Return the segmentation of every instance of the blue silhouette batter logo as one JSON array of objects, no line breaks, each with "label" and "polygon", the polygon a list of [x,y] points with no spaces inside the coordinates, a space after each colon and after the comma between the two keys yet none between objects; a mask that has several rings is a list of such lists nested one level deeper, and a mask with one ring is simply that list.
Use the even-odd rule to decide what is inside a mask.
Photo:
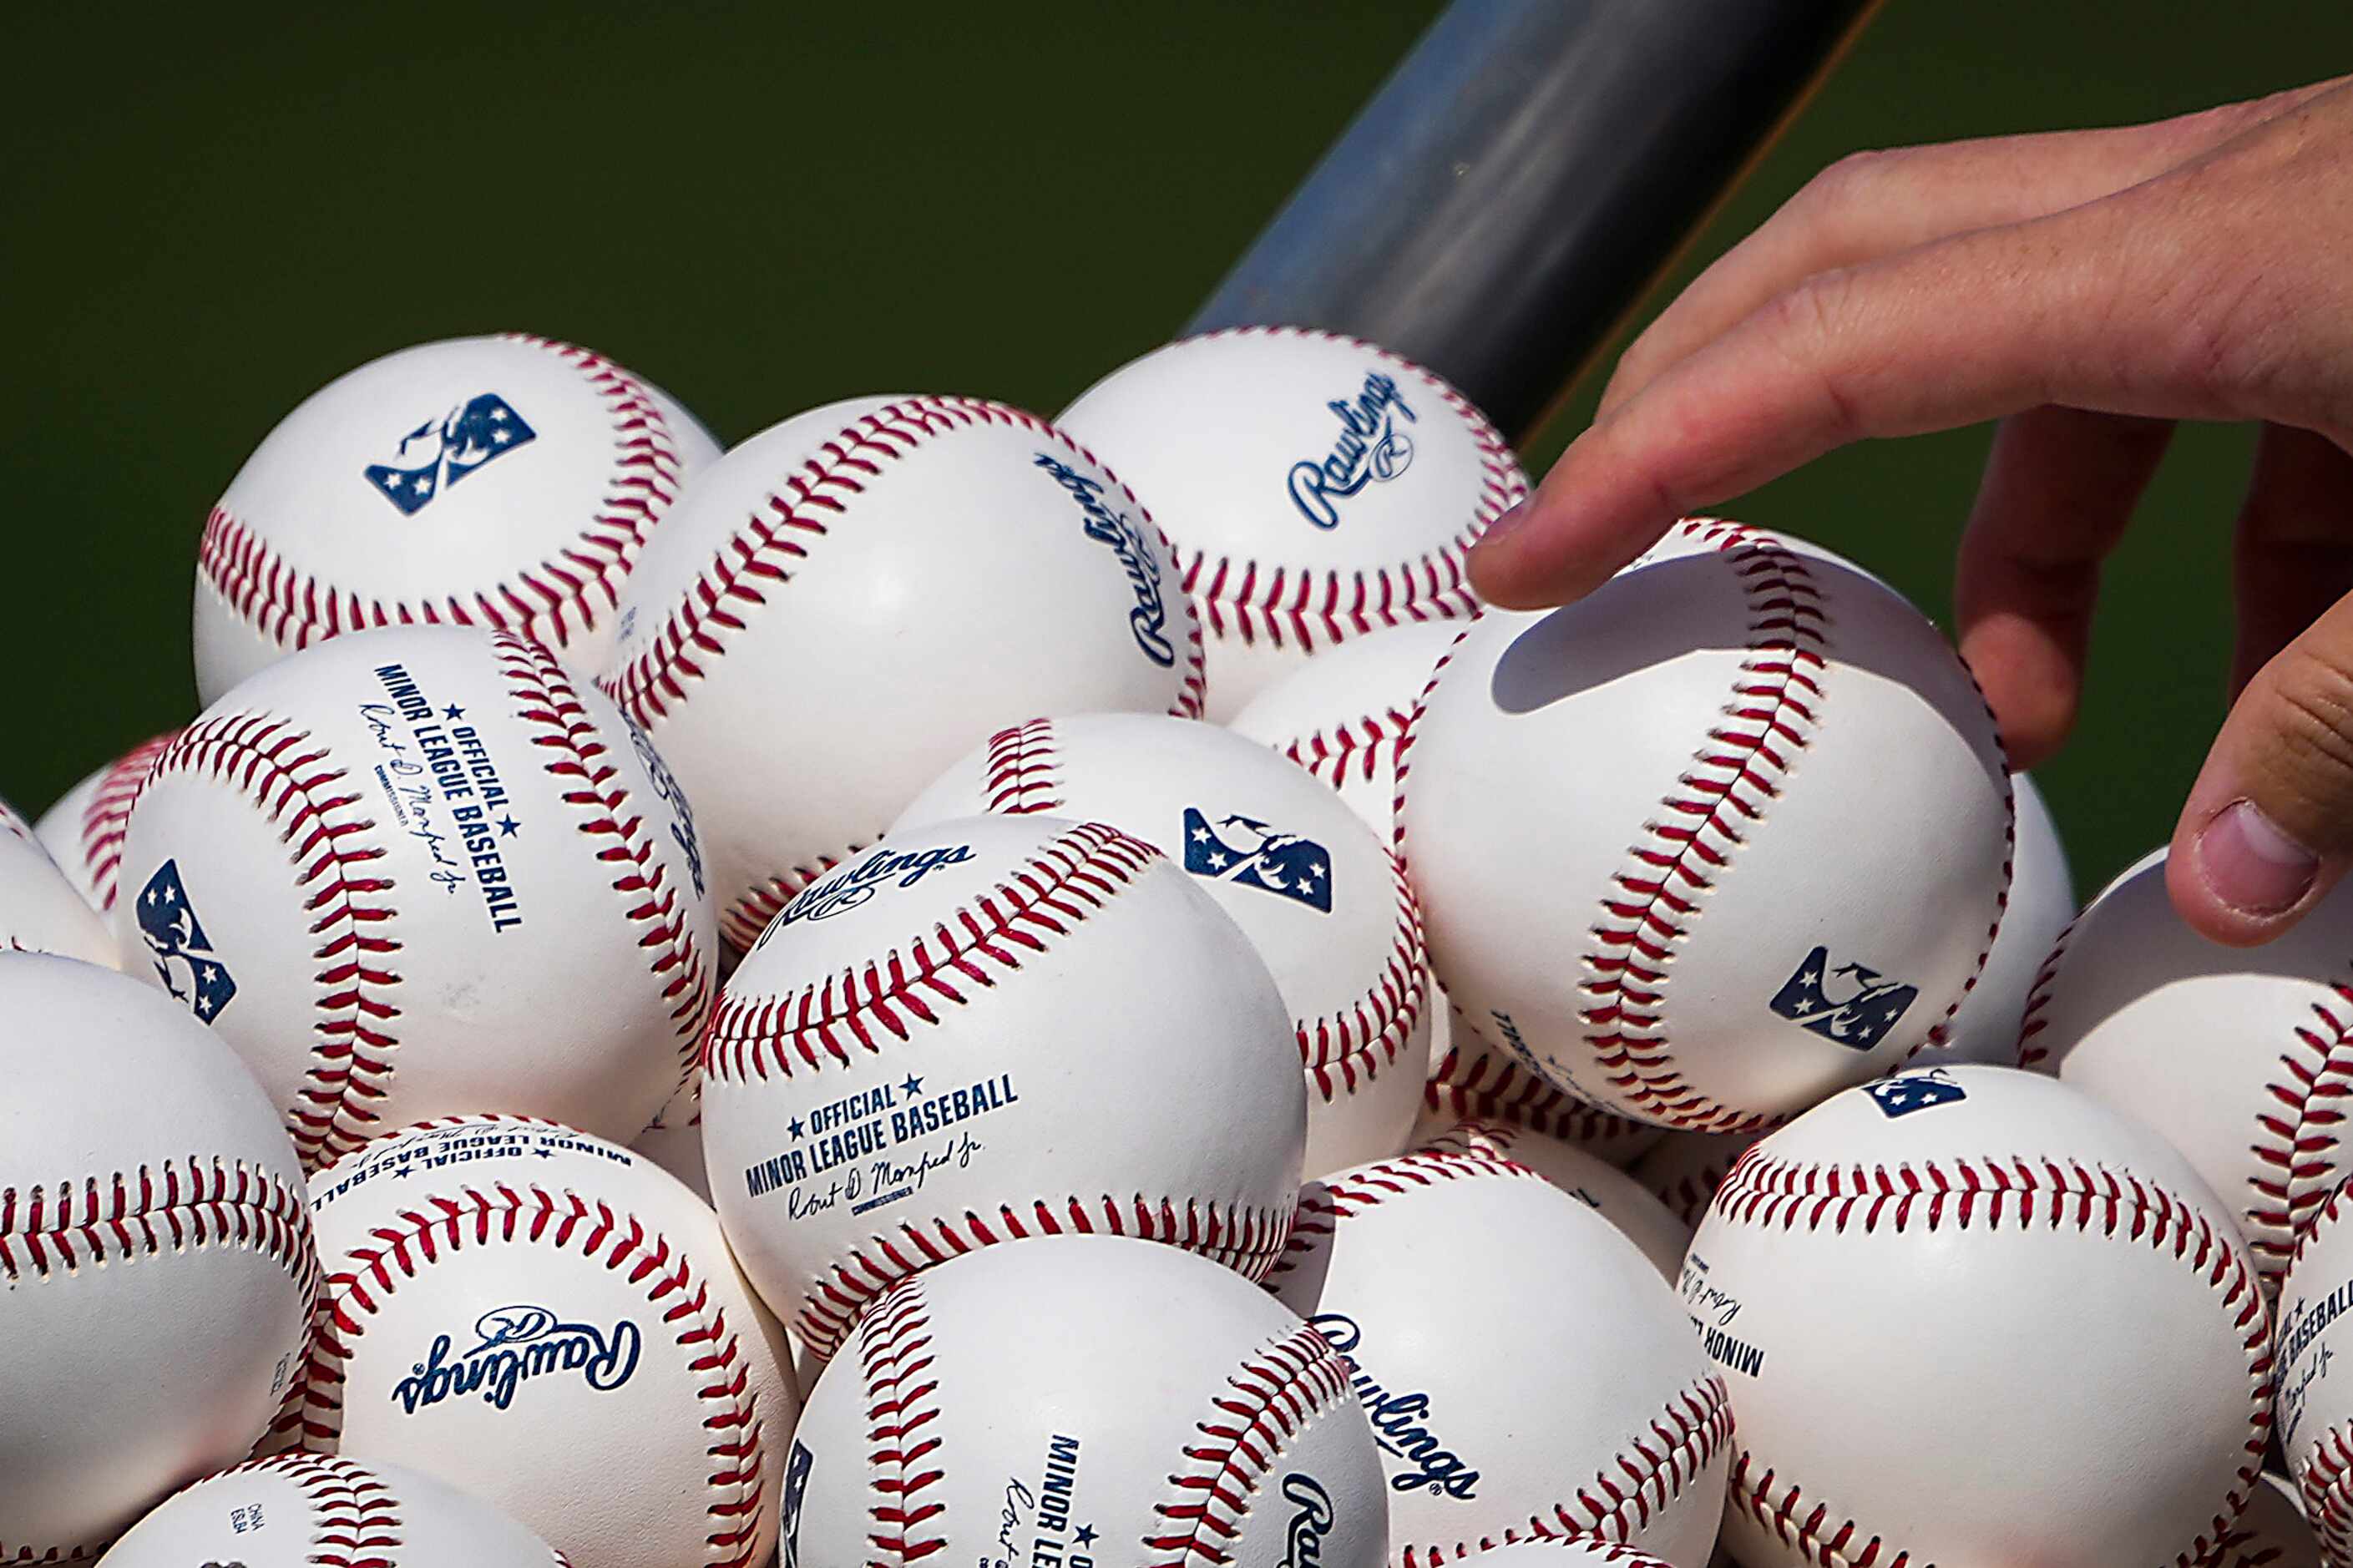
[{"label": "blue silhouette batter logo", "polygon": [[496,394],[485,393],[473,397],[443,417],[423,423],[403,437],[391,459],[364,468],[365,479],[406,516],[414,516],[445,490],[499,458],[535,439],[535,432],[514,408]]},{"label": "blue silhouette batter logo", "polygon": [[166,859],[152,876],[136,900],[136,918],[157,973],[168,993],[189,1005],[196,1017],[209,1024],[230,1003],[238,989],[233,977],[218,959],[191,903],[174,859]]}]

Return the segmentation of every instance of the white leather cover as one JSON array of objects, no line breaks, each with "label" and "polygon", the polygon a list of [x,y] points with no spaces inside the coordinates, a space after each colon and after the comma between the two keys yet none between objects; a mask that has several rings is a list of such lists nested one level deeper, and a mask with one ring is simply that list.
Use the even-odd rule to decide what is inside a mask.
[{"label": "white leather cover", "polygon": [[1210,333],[1166,345],[1112,373],[1075,400],[1057,421],[1135,485],[1176,544],[1184,584],[1204,624],[1209,667],[1209,717],[1222,721],[1312,654],[1390,625],[1469,616],[1476,607],[1463,570],[1463,554],[1492,521],[1526,493],[1526,482],[1500,433],[1455,390],[1428,370],[1366,342],[1297,327],[1253,327]]},{"label": "white leather cover", "polygon": [[2077,913],[2072,874],[2055,823],[2042,795],[2028,774],[2010,775],[2017,818],[2011,879],[2000,925],[1979,976],[1938,1039],[1923,1047],[1906,1065],[1923,1067],[1973,1061],[2007,1066],[2017,1065],[2024,1013],[2036,981],[2054,943]]},{"label": "white leather cover", "polygon": [[828,1356],[872,1299],[905,1272],[976,1247],[1066,1229],[1135,1234],[1197,1250],[1256,1279],[1276,1256],[1297,1194],[1306,1110],[1285,1008],[1244,935],[1190,878],[1146,846],[1108,826],[1037,816],[963,819],[905,830],[795,896],[731,980],[708,1037],[702,1094],[703,1148],[719,1211],[748,1277],[819,1356]]},{"label": "white leather cover", "polygon": [[234,1568],[311,1568],[315,1563],[370,1564],[372,1568],[563,1568],[564,1558],[509,1515],[441,1480],[396,1465],[296,1453],[260,1459],[207,1479],[174,1496],[142,1521],[100,1559],[101,1568],[188,1568],[206,1563]]},{"label": "white leather cover", "polygon": [[1309,1095],[1305,1173],[1311,1176],[1400,1151],[1407,1140],[1427,1075],[1429,1028],[1419,929],[1412,898],[1389,852],[1335,795],[1266,749],[1217,726],[1141,714],[1097,714],[1037,720],[1000,732],[950,767],[902,813],[891,831],[980,812],[1047,813],[1108,823],[1153,846],[1191,874],[1250,937],[1291,1008]]},{"label": "white leather cover", "polygon": [[2204,1560],[2254,1487],[2270,1431],[2271,1358],[2267,1314],[2253,1268],[2224,1210],[2182,1159],[2151,1133],[2062,1083],[2011,1068],[1965,1064],[1912,1071],[1839,1095],[1758,1144],[1736,1165],[1695,1237],[1683,1277],[1683,1301],[1710,1356],[1724,1369],[1736,1425],[1725,1536],[1746,1568],[1863,1561],[1936,1563],[1942,1568],[2084,1568]]},{"label": "white leather cover", "polygon": [[118,868],[131,806],[152,763],[177,731],[157,735],[82,778],[42,815],[33,829],[43,847],[83,899],[101,915],[111,915],[115,906]]},{"label": "white leather cover", "polygon": [[737,1273],[713,1214],[672,1177],[621,1147],[549,1122],[479,1115],[427,1122],[364,1146],[311,1180],[326,1283],[314,1352],[286,1426],[306,1449],[399,1463],[437,1476],[506,1510],[583,1568],[675,1568],[682,1563],[757,1565],[773,1546],[782,1499],[783,1461],[799,1405],[782,1357],[782,1336]]},{"label": "white leather cover", "polygon": [[594,688],[572,679],[543,647],[503,634],[418,626],[347,635],[271,666],[209,709],[163,752],[133,807],[121,870],[124,912],[117,931],[125,967],[172,991],[231,1042],[260,1078],[312,1167],[406,1121],[483,1110],[546,1115],[616,1139],[637,1135],[686,1076],[712,993],[714,937],[693,811],[651,748]]},{"label": "white leather cover", "polygon": [[699,1070],[690,1082],[677,1090],[648,1126],[629,1146],[680,1180],[707,1204],[712,1200],[702,1147],[701,1107],[701,1077]]},{"label": "white leather cover", "polygon": [[1564,609],[1541,616],[1489,614],[1463,634],[1426,698],[1403,757],[1399,845],[1423,910],[1432,969],[1451,997],[1529,1066],[1590,1102],[1659,1124],[1708,1131],[1759,1128],[1898,1064],[1960,1001],[1993,936],[2007,879],[2010,789],[1991,718],[1957,655],[1936,629],[1885,585],[1816,548],[1734,523],[1678,524],[1678,547]]},{"label": "white leather cover", "polygon": [[2165,888],[2165,852],[2145,857],[2097,896],[2053,950],[2029,1008],[2023,1058],[2154,1129],[2182,1152],[2231,1209],[2271,1289],[2275,1289],[2301,1226],[2353,1170],[2353,1153],[2341,1140],[2343,1100],[2353,1092],[2353,886],[2333,891],[2292,931],[2258,948],[2224,947],[2199,936],[2175,913]]},{"label": "white leather cover", "polygon": [[92,910],[33,836],[0,831],[0,950],[54,953],[113,969],[119,966],[114,940],[102,918]]},{"label": "white leather cover", "polygon": [[155,992],[110,971],[53,956],[0,952],[0,1562],[85,1561],[171,1490],[243,1458],[268,1426],[296,1373],[317,1268],[296,1156],[264,1095],[226,1046]]},{"label": "white leather cover", "polygon": [[981,1250],[903,1279],[881,1300],[813,1389],[793,1458],[782,1561],[808,1568],[864,1563],[1233,1563],[1238,1568],[1376,1568],[1387,1559],[1387,1510],[1372,1433],[1348,1389],[1347,1367],[1312,1328],[1230,1272],[1178,1251],[1123,1237],[1063,1236]]},{"label": "white leather cover", "polygon": [[1421,1112],[1411,1141],[1416,1143],[1458,1121],[1468,1119],[1511,1122],[1572,1144],[1614,1165],[1624,1167],[1672,1134],[1660,1127],[1600,1110],[1560,1089],[1552,1081],[1492,1044],[1450,1000],[1444,1005],[1444,1027],[1434,1035],[1432,1058]]},{"label": "white leather cover", "polygon": [[1694,1226],[1672,1213],[1661,1199],[1629,1174],[1581,1148],[1507,1121],[1461,1121],[1430,1130],[1415,1142],[1415,1151],[1477,1154],[1525,1166],[1595,1211],[1635,1244],[1671,1286],[1679,1280],[1683,1259]]},{"label": "white leather cover", "polygon": [[960,752],[1000,727],[1042,712],[1113,709],[1198,714],[1202,692],[1198,631],[1154,519],[1118,479],[1042,419],[1006,405],[971,398],[912,396],[842,401],[789,419],[736,447],[693,488],[652,542],[631,578],[605,685],[653,736],[694,798],[708,837],[723,931],[736,948],[748,947],[780,904],[837,861],[872,843],[906,801]]},{"label": "white leather cover", "polygon": [[358,626],[430,620],[515,630],[558,648],[570,668],[592,675],[610,644],[618,592],[639,550],[687,480],[719,457],[708,435],[664,395],[594,352],[524,335],[450,340],[406,349],[357,367],[305,399],[257,447],[214,510],[200,549],[194,624],[197,691],[206,705],[281,655]]},{"label": "white leather cover", "polygon": [[1346,1356],[1384,1457],[1395,1556],[1405,1563],[1451,1563],[1483,1542],[1575,1532],[1633,1545],[1681,1568],[1704,1568],[1717,1533],[1731,1423],[1723,1384],[1676,1319],[1672,1292],[1633,1244],[1592,1209],[1525,1168],[1482,1153],[1421,1152],[1344,1172],[1305,1188],[1293,1240],[1267,1284]]}]

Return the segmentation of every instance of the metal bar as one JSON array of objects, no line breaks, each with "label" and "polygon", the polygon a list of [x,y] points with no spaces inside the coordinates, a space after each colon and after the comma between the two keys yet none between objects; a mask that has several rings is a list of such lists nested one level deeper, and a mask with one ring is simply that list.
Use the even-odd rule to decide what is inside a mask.
[{"label": "metal bar", "polygon": [[1873,0],[1456,0],[1424,36],[1198,313],[1187,331],[1260,322],[1314,326],[1366,337],[1438,369],[1516,438],[1528,433],[1868,17]]}]

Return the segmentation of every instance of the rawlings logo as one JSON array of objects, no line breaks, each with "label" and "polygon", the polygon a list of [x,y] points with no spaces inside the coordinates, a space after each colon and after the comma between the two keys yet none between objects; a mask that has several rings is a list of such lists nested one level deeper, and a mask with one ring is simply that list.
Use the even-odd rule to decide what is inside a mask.
[{"label": "rawlings logo", "polygon": [[1324,1561],[1324,1543],[1333,1531],[1336,1512],[1326,1489],[1311,1476],[1294,1472],[1284,1477],[1280,1493],[1294,1510],[1287,1525],[1285,1552],[1280,1568],[1320,1568]]},{"label": "rawlings logo", "polygon": [[174,859],[166,859],[152,876],[137,900],[137,921],[151,953],[157,974],[170,994],[188,1005],[196,1017],[209,1024],[230,1003],[237,992],[237,983],[217,958],[190,902]]},{"label": "rawlings logo", "polygon": [[644,731],[635,723],[627,720],[634,748],[650,777],[656,796],[670,807],[673,817],[670,832],[685,858],[697,898],[706,895],[705,878],[692,812],[688,798]]},{"label": "rawlings logo", "polygon": [[403,437],[390,460],[364,467],[364,478],[406,516],[414,516],[444,490],[501,457],[535,439],[535,432],[502,397],[487,393],[475,396],[440,418],[421,424]]},{"label": "rawlings logo", "polygon": [[1332,905],[1330,858],[1324,846],[1303,837],[1272,830],[1266,824],[1236,814],[1224,816],[1213,829],[1202,810],[1187,806],[1184,816],[1186,870],[1196,875],[1256,888],[1329,914]]},{"label": "rawlings logo", "polygon": [[763,942],[770,932],[803,920],[824,920],[857,908],[871,900],[884,884],[894,879],[900,888],[911,888],[939,867],[969,861],[974,857],[970,846],[954,845],[905,853],[880,849],[865,860],[807,887],[787,902],[763,934]]},{"label": "rawlings logo", "polygon": [[1301,460],[1289,470],[1289,492],[1295,506],[1310,524],[1325,531],[1338,527],[1337,500],[1354,496],[1372,481],[1390,481],[1406,471],[1413,458],[1414,446],[1396,423],[1396,415],[1414,423],[1419,418],[1402,400],[1394,378],[1377,372],[1366,372],[1361,391],[1354,400],[1333,399],[1327,405],[1341,423],[1342,431],[1331,453],[1321,460]]},{"label": "rawlings logo", "polygon": [[1443,1444],[1426,1424],[1431,1401],[1426,1392],[1394,1394],[1382,1387],[1353,1356],[1362,1339],[1359,1325],[1344,1314],[1325,1313],[1309,1320],[1336,1352],[1349,1359],[1352,1385],[1371,1423],[1380,1449],[1405,1461],[1389,1484],[1398,1491],[1421,1489],[1463,1501],[1475,1498],[1480,1474]]},{"label": "rawlings logo", "polygon": [[1866,1091],[1887,1118],[1894,1119],[1967,1099],[1966,1089],[1943,1068],[1927,1068],[1900,1075],[1866,1086]]},{"label": "rawlings logo", "polygon": [[1129,614],[1132,633],[1140,649],[1157,666],[1166,668],[1174,665],[1176,654],[1166,635],[1159,557],[1139,527],[1106,503],[1103,485],[1041,452],[1034,460],[1071,494],[1082,509],[1085,535],[1109,546],[1126,572],[1137,601]]},{"label": "rawlings logo", "polygon": [[[1859,1052],[1870,1051],[1885,1037],[1919,994],[1916,986],[1883,980],[1878,973],[1853,962],[1831,972],[1826,946],[1817,946],[1770,1001],[1771,1011],[1823,1037]],[[1841,998],[1830,996],[1827,983],[1832,976],[1852,982],[1852,988]]]},{"label": "rawlings logo", "polygon": [[642,1338],[635,1322],[618,1320],[609,1337],[592,1324],[563,1321],[542,1306],[518,1305],[493,1310],[479,1318],[474,1329],[479,1342],[452,1360],[453,1341],[447,1333],[437,1337],[426,1359],[396,1384],[391,1396],[408,1415],[455,1397],[476,1394],[499,1411],[510,1408],[522,1383],[556,1372],[577,1373],[590,1389],[607,1393],[625,1385],[637,1368]]}]

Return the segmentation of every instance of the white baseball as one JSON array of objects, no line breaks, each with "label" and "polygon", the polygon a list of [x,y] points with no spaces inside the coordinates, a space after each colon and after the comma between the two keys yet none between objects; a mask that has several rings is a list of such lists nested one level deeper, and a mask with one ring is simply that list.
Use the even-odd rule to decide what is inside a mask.
[{"label": "white baseball", "polygon": [[1023,411],[975,398],[903,397],[839,402],[788,420],[739,446],[698,483],[650,545],[631,581],[606,687],[654,737],[693,796],[706,826],[723,930],[742,949],[798,889],[876,839],[896,811],[956,755],[999,727],[1044,711],[1121,709],[1197,714],[1202,699],[1198,628],[1178,589],[1166,542],[1124,485],[1056,427]]},{"label": "white baseball", "polygon": [[1285,1007],[1247,939],[1194,881],[1145,844],[1101,823],[986,816],[904,831],[805,889],[786,905],[731,981],[707,1036],[702,1097],[703,1146],[720,1213],[744,1269],[767,1303],[825,1358],[876,1297],[911,1269],[991,1243],[1065,1230],[1131,1234],[1198,1251],[1256,1279],[1280,1251],[1300,1180],[1306,1110]]},{"label": "white baseball", "polygon": [[423,621],[515,631],[557,648],[575,672],[593,674],[608,647],[623,579],[685,480],[719,456],[708,435],[641,379],[591,351],[524,335],[452,340],[406,349],[356,368],[310,396],[263,439],[211,512],[200,545],[194,620],[197,690],[207,705],[275,658],[354,628]]},{"label": "white baseball", "polygon": [[1309,1096],[1305,1172],[1310,1176],[1398,1152],[1408,1138],[1427,1074],[1429,1036],[1419,921],[1394,857],[1335,795],[1265,748],[1213,725],[1145,715],[1097,714],[1035,721],[1001,731],[951,767],[902,814],[891,831],[980,812],[1049,813],[1108,823],[1150,844],[1190,873],[1243,930],[1272,973],[1292,1015]]},{"label": "white baseball", "polygon": [[2348,1333],[2348,1309],[2353,1309],[2353,1201],[2340,1186],[2310,1216],[2278,1296],[2275,1341],[2277,1391],[2276,1417],[2280,1445],[2330,1568],[2353,1564],[2353,1339]]},{"label": "white baseball", "polygon": [[1525,1167],[1479,1152],[1422,1152],[1366,1165],[1306,1186],[1291,1243],[1266,1284],[1317,1328],[1345,1359],[1380,1447],[1389,1486],[1393,1561],[1402,1564],[1447,1563],[1482,1546],[1572,1532],[1634,1545],[1683,1568],[1703,1568],[1717,1534],[1731,1427],[1723,1385],[1678,1318],[1672,1291],[1633,1244],[1592,1209]]},{"label": "white baseball", "polygon": [[104,920],[90,906],[30,832],[24,835],[0,829],[0,950],[53,953],[111,968],[119,967],[115,941]]},{"label": "white baseball", "polygon": [[374,1568],[567,1568],[563,1555],[504,1512],[432,1476],[390,1464],[307,1454],[285,1454],[248,1463],[190,1486],[150,1514],[100,1559],[100,1568],[192,1568],[200,1562],[219,1568],[306,1568],[322,1563]]},{"label": "white baseball", "polygon": [[985,1249],[904,1279],[878,1303],[813,1390],[793,1453],[784,1561],[819,1567],[864,1563],[1210,1564],[1377,1568],[1385,1562],[1389,1523],[1372,1435],[1349,1389],[1347,1366],[1315,1331],[1230,1272],[1175,1249],[1113,1237],[1062,1236]]},{"label": "white baseball", "polygon": [[1679,1281],[1683,1261],[1696,1223],[1680,1218],[1656,1195],[1630,1175],[1585,1150],[1507,1121],[1461,1121],[1417,1141],[1415,1151],[1473,1154],[1525,1166],[1601,1215],[1635,1245],[1671,1285]]},{"label": "white baseball", "polygon": [[2016,837],[2008,899],[1984,967],[1957,1012],[1906,1065],[1923,1067],[1972,1061],[2009,1066],[2017,1064],[2025,1009],[2046,957],[2078,911],[2072,876],[2055,823],[2042,795],[2028,774],[2013,773],[2011,782],[2016,809]]},{"label": "white baseball", "polygon": [[1690,1228],[1695,1229],[1738,1157],[1759,1140],[1751,1133],[1723,1134],[1672,1132],[1634,1160],[1628,1168],[1630,1173]]},{"label": "white baseball", "polygon": [[1670,1563],[1641,1551],[1611,1542],[1588,1538],[1531,1539],[1472,1552],[1479,1568],[1673,1568]]},{"label": "white baseball", "polygon": [[85,1562],[167,1492],[246,1456],[292,1384],[318,1270],[295,1153],[262,1093],[226,1046],[152,990],[103,969],[47,955],[0,952],[0,1562]]},{"label": "white baseball", "polygon": [[116,902],[117,874],[131,806],[149,768],[177,731],[156,735],[84,777],[44,813],[33,830],[58,867],[92,909],[110,917]]},{"label": "white baseball", "polygon": [[22,839],[29,839],[37,837],[33,825],[16,808],[4,798],[0,798],[0,833]]},{"label": "white baseball", "polygon": [[1327,649],[1256,695],[1229,723],[1233,731],[1271,747],[1332,786],[1385,844],[1391,840],[1395,817],[1397,753],[1414,706],[1461,628],[1460,621],[1440,620],[1387,626]]},{"label": "white baseball", "polygon": [[1736,523],[1680,523],[1676,550],[1546,616],[1491,614],[1468,628],[1426,692],[1401,762],[1399,844],[1421,905],[1433,971],[1451,996],[1527,1065],[1594,1104],[1669,1127],[1723,1131],[1759,1128],[1896,1065],[1959,1004],[1992,939],[2007,883],[2010,792],[1992,719],[1950,644],[1898,595],[1824,551]]},{"label": "white baseball", "polygon": [[307,1163],[315,1166],[395,1126],[430,1116],[488,1110],[549,1115],[610,1137],[633,1137],[684,1079],[712,996],[713,934],[691,812],[660,760],[598,691],[574,681],[542,645],[480,629],[414,626],[350,634],[269,667],[203,714],[160,754],[132,809],[121,877],[128,906],[116,924],[126,970],[152,976],[236,1046],[280,1108]]},{"label": "white baseball", "polygon": [[1614,1165],[1625,1166],[1672,1134],[1651,1123],[1632,1121],[1599,1109],[1557,1089],[1549,1079],[1491,1045],[1458,1007],[1448,1004],[1442,1050],[1434,1044],[1432,1062],[1412,1141],[1417,1142],[1461,1120],[1503,1121],[1575,1145]]},{"label": "white baseball", "polygon": [[1067,408],[1056,422],[1110,462],[1145,498],[1176,545],[1183,584],[1204,624],[1211,718],[1223,721],[1312,655],[1389,625],[1468,617],[1476,608],[1462,563],[1469,546],[1528,489],[1504,439],[1481,413],[1430,371],[1366,342],[1305,329],[1253,326],[1172,342],[1110,374]]},{"label": "white baseball", "polygon": [[2165,853],[2160,849],[2133,866],[2096,897],[2052,951],[2030,1005],[2022,1058],[2155,1130],[2181,1152],[2231,1209],[2269,1288],[2275,1289],[2302,1226],[2353,1170],[2353,1155],[2339,1133],[2353,1081],[2353,886],[2332,893],[2295,930],[2258,948],[2223,947],[2199,936],[2174,911],[2165,887]]},{"label": "white baseball", "polygon": [[311,1355],[286,1428],[306,1449],[392,1461],[435,1474],[508,1510],[585,1568],[675,1568],[682,1562],[744,1568],[764,1563],[776,1540],[785,1451],[799,1406],[780,1353],[781,1336],[738,1275],[713,1214],[673,1178],[621,1147],[550,1122],[480,1115],[427,1122],[371,1143],[314,1175],[310,1186],[326,1279]]},{"label": "white baseball", "polygon": [[1683,1299],[1710,1355],[1725,1367],[1736,1428],[1725,1537],[1746,1568],[1840,1563],[2016,1563],[2071,1568],[2205,1561],[2254,1487],[2271,1430],[2270,1322],[2255,1271],[2225,1212],[2184,1161],[2157,1137],[2063,1084],[2010,1068],[1968,1064],[1910,1071],[1837,1096],[1760,1143],[1736,1164],[1693,1242]]}]

